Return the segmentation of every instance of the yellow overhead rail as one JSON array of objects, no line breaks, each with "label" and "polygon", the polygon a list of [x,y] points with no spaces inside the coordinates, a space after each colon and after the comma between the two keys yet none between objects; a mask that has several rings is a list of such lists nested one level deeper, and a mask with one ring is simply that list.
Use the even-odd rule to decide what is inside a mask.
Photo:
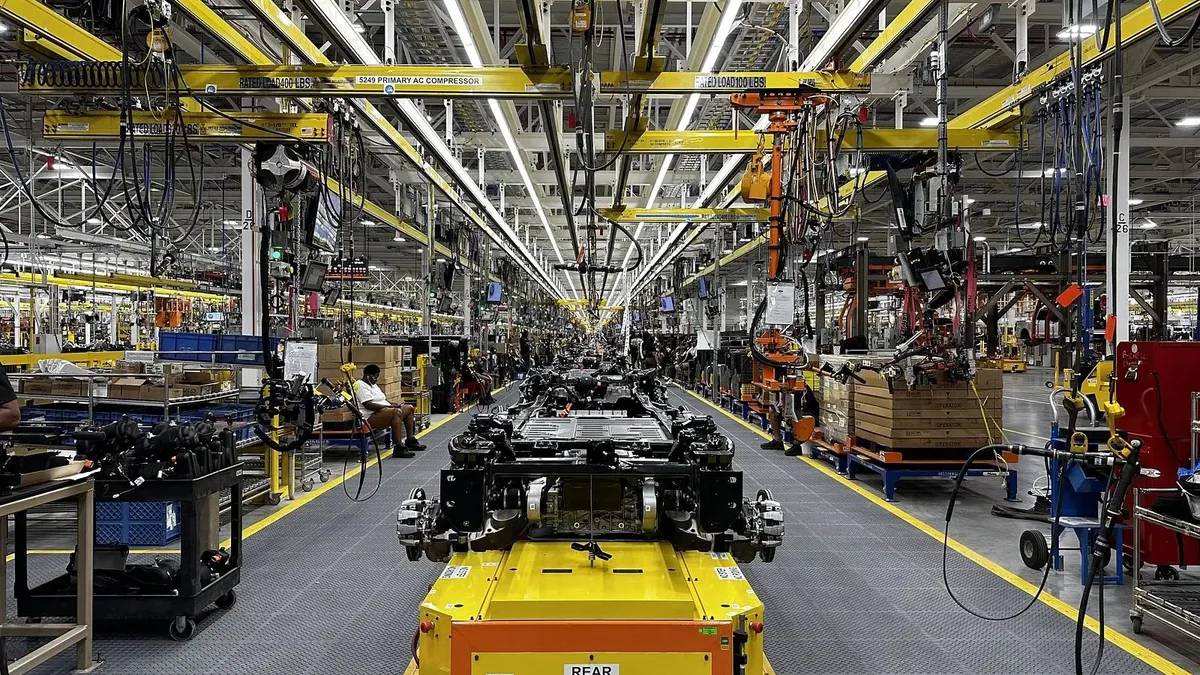
[{"label": "yellow overhead rail", "polygon": [[[677,72],[648,73],[616,71],[601,72],[599,91],[601,95],[623,95],[630,92],[651,96],[697,94],[730,94],[757,91],[794,91],[805,86],[827,93],[855,93],[868,94],[873,92],[873,76],[865,73],[823,71],[815,72],[725,72],[711,73]],[[880,80],[874,86],[886,88],[881,92],[890,95],[898,88],[899,78],[891,76],[874,76]]]},{"label": "yellow overhead rail", "polygon": [[[751,131],[643,131],[626,145],[626,133],[620,130],[608,130],[605,136],[606,151],[615,152],[624,147],[630,154],[734,154],[754,152],[758,147],[760,135]],[[932,128],[902,129],[863,129],[861,143],[864,152],[899,152],[935,149],[937,144],[937,130]],[[949,132],[949,142],[952,149],[967,152],[1012,152],[1020,141],[1017,133],[969,129],[954,129]],[[843,138],[843,148],[857,149],[859,142],[856,132],[852,130]],[[824,130],[819,130],[816,145],[818,151],[826,145]]]},{"label": "yellow overhead rail", "polygon": [[747,208],[628,208],[599,208],[598,213],[605,219],[621,223],[711,222],[716,223],[754,223],[769,222],[770,209]]},{"label": "yellow overhead rail", "polygon": [[67,56],[73,60],[90,60],[117,61],[121,59],[120,51],[72,22],[48,7],[34,0],[0,0],[0,16],[6,21],[27,29],[34,33],[38,38],[54,45],[54,51]]},{"label": "yellow overhead rail", "polygon": [[43,279],[42,274],[3,272],[0,276],[0,284],[8,283],[26,286],[43,287],[51,284],[66,288],[89,289],[93,288],[105,291],[132,292],[151,290],[158,296],[177,297],[215,301],[226,301],[241,295],[238,291],[231,290],[222,294],[211,292],[160,287],[163,280],[147,277],[135,277],[144,280],[133,282],[129,278],[116,283],[103,275],[97,275],[93,278],[85,274],[48,275]]},{"label": "yellow overhead rail", "polygon": [[[182,123],[172,115],[163,115],[145,111],[134,111],[130,137],[143,140],[162,140],[168,132],[190,143],[238,143],[289,138],[314,143],[327,142],[332,130],[332,116],[325,113],[292,113],[244,112],[230,113],[225,116],[210,112],[184,112]],[[49,140],[99,140],[120,138],[122,130],[121,112],[117,111],[91,111],[78,114],[58,109],[45,111],[43,122],[43,136]]]},{"label": "yellow overhead rail", "polygon": [[[425,66],[403,65],[183,65],[179,67],[184,87],[199,96],[339,97],[468,98],[571,98],[572,73],[566,68],[527,69],[516,67]],[[41,94],[101,94],[122,90],[123,84],[116,76],[102,80],[65,83],[53,83],[21,81],[21,90]],[[142,71],[134,71],[130,86],[140,88],[144,85]]]},{"label": "yellow overhead rail", "polygon": [[[572,99],[572,71],[565,67],[528,68],[497,66],[349,65],[318,64],[314,65],[188,65],[178,66],[184,86],[197,96],[344,97],[555,99]],[[656,73],[612,71],[600,73],[600,96],[634,93],[649,96],[700,94],[727,94],[764,90],[793,91],[807,86],[828,93],[873,93],[873,75],[848,72],[730,72],[717,73],[669,72]],[[125,85],[115,73],[112,77],[54,82],[20,79],[20,90],[38,94],[103,94],[121,90]],[[890,95],[901,81],[891,76],[874,76],[874,87]],[[133,71],[129,87],[143,88],[145,71]]]}]

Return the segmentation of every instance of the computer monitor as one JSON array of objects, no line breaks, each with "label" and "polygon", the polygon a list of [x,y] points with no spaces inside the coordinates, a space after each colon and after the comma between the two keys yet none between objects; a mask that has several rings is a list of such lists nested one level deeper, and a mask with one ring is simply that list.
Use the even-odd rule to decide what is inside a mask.
[{"label": "computer monitor", "polygon": [[299,283],[300,290],[307,291],[321,291],[323,287],[328,268],[328,264],[316,261],[310,261],[300,268]]},{"label": "computer monitor", "polygon": [[322,304],[326,306],[333,306],[337,304],[341,295],[341,287],[335,287],[325,294],[324,298],[322,300]]},{"label": "computer monitor", "polygon": [[319,191],[305,202],[305,218],[307,229],[307,244],[312,248],[330,253],[337,253],[337,241],[342,211],[342,200],[337,194],[327,191]]},{"label": "computer monitor", "polygon": [[490,303],[500,303],[502,300],[503,284],[499,282],[489,282],[487,292],[487,301]]},{"label": "computer monitor", "polygon": [[667,296],[660,299],[660,310],[664,313],[674,313],[675,310],[674,305],[673,297]]},{"label": "computer monitor", "polygon": [[698,280],[698,292],[697,297],[700,299],[707,299],[709,295],[708,283],[706,278],[702,276]]}]

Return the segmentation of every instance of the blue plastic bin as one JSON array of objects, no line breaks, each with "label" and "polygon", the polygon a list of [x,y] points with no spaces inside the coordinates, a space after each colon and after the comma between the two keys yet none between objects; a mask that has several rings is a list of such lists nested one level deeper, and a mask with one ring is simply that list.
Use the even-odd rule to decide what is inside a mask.
[{"label": "blue plastic bin", "polygon": [[211,362],[212,353],[218,350],[219,335],[206,333],[174,332],[159,332],[159,344],[160,358],[171,360],[181,360]]},{"label": "blue plastic bin", "polygon": [[180,506],[178,502],[102,502],[96,504],[96,535],[95,540],[97,544],[121,544],[133,546],[159,546],[167,544],[179,537],[181,533]]},{"label": "blue plastic bin", "polygon": [[[262,340],[261,336],[228,334],[220,335],[217,351],[226,353],[217,353],[217,362],[247,365],[263,365],[262,350]],[[270,345],[272,350],[277,350],[282,341],[280,338],[270,338]]]}]

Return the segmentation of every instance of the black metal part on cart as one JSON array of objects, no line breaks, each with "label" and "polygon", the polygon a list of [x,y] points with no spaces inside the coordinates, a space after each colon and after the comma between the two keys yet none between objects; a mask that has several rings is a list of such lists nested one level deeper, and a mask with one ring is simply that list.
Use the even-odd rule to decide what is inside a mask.
[{"label": "black metal part on cart", "polygon": [[[196,629],[195,617],[208,606],[229,607],[235,601],[234,587],[239,584],[242,559],[242,463],[192,479],[149,480],[134,489],[120,481],[96,480],[96,501],[179,501],[181,514],[180,560],[178,593],[166,594],[95,594],[93,616],[97,619],[137,618],[142,619],[166,619],[171,637],[184,640],[192,638]],[[23,513],[15,515],[15,569],[14,592],[19,617],[69,617],[75,614],[75,592],[67,574],[30,589],[28,582],[28,556],[27,523]],[[202,579],[209,573],[201,559],[204,549],[201,540],[198,499],[219,492],[227,487],[231,489],[231,526],[230,561],[220,576],[202,585]]]}]

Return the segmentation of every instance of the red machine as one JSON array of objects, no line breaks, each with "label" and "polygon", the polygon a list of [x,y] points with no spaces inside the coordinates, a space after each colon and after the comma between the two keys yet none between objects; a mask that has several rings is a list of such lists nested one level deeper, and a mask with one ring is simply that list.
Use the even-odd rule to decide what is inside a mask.
[{"label": "red machine", "polygon": [[[1128,432],[1129,440],[1142,440],[1143,446],[1140,455],[1142,467],[1160,470],[1159,478],[1140,477],[1134,485],[1140,488],[1170,488],[1176,485],[1178,469],[1190,463],[1190,408],[1191,392],[1200,390],[1200,342],[1122,342],[1118,347],[1114,373],[1117,401],[1127,412],[1116,424]],[[1158,566],[1200,564],[1200,541],[1188,538],[1179,539],[1176,534],[1153,524],[1144,524],[1141,531],[1141,556],[1145,564]],[[1125,508],[1131,512],[1134,495],[1131,490]],[[1133,545],[1127,536],[1126,547]],[[1149,496],[1143,506],[1150,506]]]}]

